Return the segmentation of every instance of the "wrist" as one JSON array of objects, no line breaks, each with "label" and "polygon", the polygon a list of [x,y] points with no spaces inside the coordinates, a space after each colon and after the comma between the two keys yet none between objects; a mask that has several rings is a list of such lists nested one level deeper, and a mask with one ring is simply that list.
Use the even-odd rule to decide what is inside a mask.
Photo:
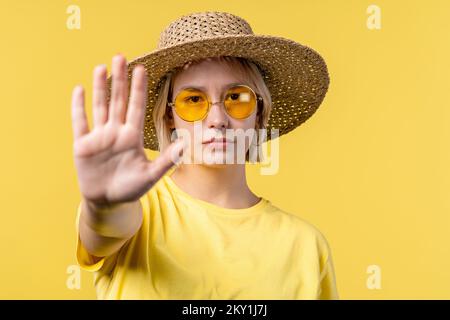
[{"label": "wrist", "polygon": [[100,235],[112,238],[120,238],[127,237],[130,233],[134,232],[135,228],[142,219],[141,207],[139,201],[124,202],[112,204],[101,204],[84,199],[83,198],[84,205],[83,203],[85,214],[81,218],[82,222],[91,230]]}]

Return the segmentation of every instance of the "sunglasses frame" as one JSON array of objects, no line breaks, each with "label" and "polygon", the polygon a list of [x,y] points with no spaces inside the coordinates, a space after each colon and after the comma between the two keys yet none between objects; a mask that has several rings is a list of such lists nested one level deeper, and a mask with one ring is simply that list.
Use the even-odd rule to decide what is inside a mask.
[{"label": "sunglasses frame", "polygon": [[[175,106],[175,102],[170,102],[167,103],[167,106],[170,107],[175,108],[175,111],[179,117],[185,121],[190,122],[200,121],[205,119],[209,113],[210,110],[212,105],[216,103],[224,103],[225,100],[220,101],[212,103],[209,95],[205,92],[199,89],[195,88],[186,88],[179,92],[175,98],[175,101],[176,101],[179,95],[185,90],[194,89],[202,92],[207,98],[208,106],[207,111],[204,116],[200,119],[191,121],[190,120],[186,120],[179,115]],[[255,95],[256,99],[256,104],[253,109],[252,111],[247,117],[243,118],[236,118],[229,114],[227,110],[227,108],[225,108],[225,112],[232,118],[238,120],[242,120],[248,118],[254,111],[254,109],[258,107],[259,102],[263,102],[263,98],[258,94],[249,86],[242,84],[238,84],[240,85],[235,85],[227,89],[225,92],[227,92],[231,89],[238,87],[245,87],[249,89]]]}]

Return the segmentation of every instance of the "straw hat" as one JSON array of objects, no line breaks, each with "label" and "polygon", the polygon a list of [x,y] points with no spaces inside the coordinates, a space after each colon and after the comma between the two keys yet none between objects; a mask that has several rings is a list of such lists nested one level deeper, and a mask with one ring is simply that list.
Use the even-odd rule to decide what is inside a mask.
[{"label": "straw hat", "polygon": [[[259,68],[271,95],[272,101],[272,107],[267,129],[267,141],[271,138],[271,129],[279,129],[279,136],[288,133],[308,119],[316,110],[322,102],[328,89],[329,83],[329,75],[325,61],[316,51],[295,41],[275,36],[254,34],[248,22],[242,18],[227,12],[208,12],[193,13],[182,16],[168,25],[162,32],[156,49],[128,63],[128,78],[131,79],[132,69],[138,64],[144,64],[148,77],[148,96],[143,136],[145,149],[158,150],[158,142],[152,114],[162,82],[164,75],[172,69],[183,66],[187,62],[194,59],[199,59],[216,56],[230,56],[243,57],[255,63]],[[109,100],[111,89],[111,77],[109,75],[107,95]]]}]

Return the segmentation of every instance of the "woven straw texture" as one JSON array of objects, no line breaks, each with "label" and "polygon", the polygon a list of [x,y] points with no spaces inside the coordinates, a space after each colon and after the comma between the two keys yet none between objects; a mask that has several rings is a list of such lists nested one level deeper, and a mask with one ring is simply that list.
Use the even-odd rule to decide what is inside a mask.
[{"label": "woven straw texture", "polygon": [[[279,136],[290,132],[308,119],[317,109],[324,99],[329,86],[329,75],[325,61],[315,50],[291,40],[280,37],[267,35],[255,35],[247,22],[240,17],[226,12],[208,12],[194,13],[180,17],[164,29],[157,45],[157,49],[133,60],[128,63],[128,77],[130,86],[132,70],[138,63],[145,66],[148,77],[148,97],[143,136],[145,149],[158,150],[158,142],[152,116],[152,112],[164,75],[169,71],[182,66],[190,60],[218,56],[233,56],[245,58],[255,63],[259,68],[271,95],[272,101],[272,108],[267,129],[267,141],[271,138],[270,129],[279,129]],[[108,87],[107,96],[109,102],[111,90],[111,75],[107,80]]]}]

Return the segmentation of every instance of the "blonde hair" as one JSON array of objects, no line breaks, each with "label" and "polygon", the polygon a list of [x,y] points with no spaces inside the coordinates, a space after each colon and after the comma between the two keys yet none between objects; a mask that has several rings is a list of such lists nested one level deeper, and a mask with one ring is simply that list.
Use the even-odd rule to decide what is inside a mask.
[{"label": "blonde hair", "polygon": [[[234,71],[239,73],[250,84],[257,94],[261,96],[264,100],[258,102],[256,123],[255,127],[257,134],[256,139],[256,145],[260,145],[259,138],[259,129],[266,129],[270,114],[272,103],[270,92],[265,83],[260,70],[256,64],[242,57],[224,56],[205,58],[209,60],[213,59],[224,64],[230,68],[235,68]],[[168,123],[169,119],[169,112],[172,112],[170,107],[167,106],[169,96],[172,96],[173,81],[176,75],[184,69],[188,68],[192,64],[196,64],[202,61],[203,59],[186,62],[183,66],[170,71],[161,79],[160,89],[157,95],[156,103],[153,112],[154,123],[160,151],[164,150],[172,141],[172,131],[175,130],[170,128]],[[262,160],[258,151],[256,162]],[[249,161],[249,150],[246,153],[246,161]]]}]

